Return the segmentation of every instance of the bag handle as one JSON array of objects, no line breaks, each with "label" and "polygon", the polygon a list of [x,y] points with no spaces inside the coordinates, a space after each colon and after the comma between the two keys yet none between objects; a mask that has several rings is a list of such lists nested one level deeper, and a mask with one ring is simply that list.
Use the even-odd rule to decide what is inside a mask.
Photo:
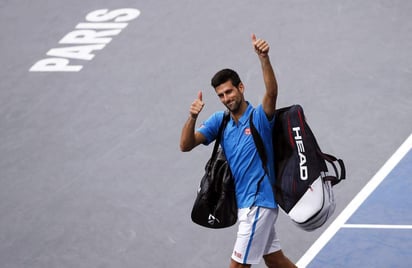
[{"label": "bag handle", "polygon": [[335,176],[329,174],[323,179],[331,181],[332,185],[333,186],[337,184],[342,180],[346,179],[346,169],[343,160],[339,159],[332,155],[324,153],[321,152],[321,154],[325,161],[326,161],[332,166]]}]

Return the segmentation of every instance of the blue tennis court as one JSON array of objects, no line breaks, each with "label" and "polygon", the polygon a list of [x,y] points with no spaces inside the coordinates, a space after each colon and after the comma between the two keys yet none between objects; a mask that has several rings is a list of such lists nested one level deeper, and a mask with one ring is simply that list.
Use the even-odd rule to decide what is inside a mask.
[{"label": "blue tennis court", "polygon": [[412,260],[412,200],[410,196],[412,192],[411,176],[412,170],[412,135],[411,135],[346,208],[298,262],[298,267],[410,267]]}]

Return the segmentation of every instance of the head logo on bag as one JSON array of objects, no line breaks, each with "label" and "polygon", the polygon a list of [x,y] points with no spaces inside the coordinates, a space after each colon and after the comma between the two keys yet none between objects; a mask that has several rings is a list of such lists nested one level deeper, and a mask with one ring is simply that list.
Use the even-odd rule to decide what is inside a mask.
[{"label": "head logo on bag", "polygon": [[300,170],[300,179],[303,180],[307,180],[308,178],[308,170],[306,164],[307,160],[306,162],[305,150],[302,138],[300,132],[301,131],[300,127],[295,127],[293,128],[292,129],[294,134],[295,134],[294,138],[298,152],[299,157],[300,161],[299,160]]}]

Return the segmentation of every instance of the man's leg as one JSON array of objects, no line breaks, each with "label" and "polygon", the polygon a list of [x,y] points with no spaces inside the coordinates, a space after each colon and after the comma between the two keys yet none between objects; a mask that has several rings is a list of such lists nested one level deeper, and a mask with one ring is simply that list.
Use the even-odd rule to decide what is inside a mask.
[{"label": "man's leg", "polygon": [[265,262],[268,268],[298,268],[283,254],[282,250],[280,250],[275,252],[274,252],[267,255],[263,256]]},{"label": "man's leg", "polygon": [[274,252],[280,250],[280,245],[275,232],[274,227],[279,209],[271,209],[260,207],[252,207],[252,208],[239,209],[239,218],[238,216],[239,224],[237,237],[231,259],[232,259],[230,268],[241,267],[251,267],[251,264],[256,264],[261,261],[263,256],[269,252]]}]

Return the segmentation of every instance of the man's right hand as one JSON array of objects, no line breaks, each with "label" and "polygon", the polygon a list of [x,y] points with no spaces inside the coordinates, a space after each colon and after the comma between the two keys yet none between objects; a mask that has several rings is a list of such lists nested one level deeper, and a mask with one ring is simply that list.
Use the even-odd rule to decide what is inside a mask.
[{"label": "man's right hand", "polygon": [[193,101],[190,108],[190,114],[193,119],[197,119],[197,118],[199,114],[202,110],[205,104],[204,103],[202,100],[202,91],[199,91],[198,94],[198,98]]},{"label": "man's right hand", "polygon": [[195,99],[191,105],[190,110],[190,116],[187,120],[183,127],[181,135],[180,144],[180,149],[184,152],[192,150],[193,148],[206,141],[206,139],[201,133],[194,130],[197,118],[199,114],[203,108],[204,104],[202,100],[202,91],[199,91],[197,99]]}]

